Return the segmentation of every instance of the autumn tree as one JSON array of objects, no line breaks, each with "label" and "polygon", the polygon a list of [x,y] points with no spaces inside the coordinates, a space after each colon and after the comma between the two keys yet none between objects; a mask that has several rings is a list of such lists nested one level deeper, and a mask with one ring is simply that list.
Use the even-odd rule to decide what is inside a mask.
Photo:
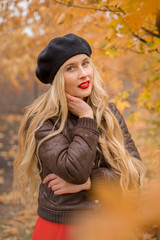
[{"label": "autumn tree", "polygon": [[[101,1],[97,0],[61,0],[57,1],[53,0],[1,0],[0,5],[0,50],[1,54],[0,63],[0,67],[1,81],[9,81],[16,89],[21,88],[21,83],[24,81],[32,87],[37,81],[35,77],[36,60],[39,53],[51,38],[63,35],[69,32],[73,32],[80,35],[88,40],[93,49],[93,58],[97,66],[102,70],[104,78],[111,90],[111,99],[114,95],[114,100],[118,105],[121,111],[126,107],[131,106],[128,100],[131,93],[135,92],[137,98],[136,102],[140,108],[144,108],[156,116],[160,111],[160,85],[159,76],[160,70],[159,66],[160,60],[160,2],[156,0],[105,0]],[[116,61],[118,61],[119,67],[122,57],[128,55],[129,63],[125,62],[125,67],[123,66],[121,70],[125,73],[129,71],[130,88],[126,89],[125,84],[119,77],[119,73],[114,74]],[[155,130],[159,129],[159,121],[157,116],[153,122]],[[134,113],[132,120],[136,115]]]}]

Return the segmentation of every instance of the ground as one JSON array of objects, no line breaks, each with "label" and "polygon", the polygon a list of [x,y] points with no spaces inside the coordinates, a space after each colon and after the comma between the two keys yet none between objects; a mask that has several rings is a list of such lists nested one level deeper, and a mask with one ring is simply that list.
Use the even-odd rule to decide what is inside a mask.
[{"label": "ground", "polygon": [[0,210],[1,214],[0,221],[0,239],[7,240],[30,240],[37,217],[36,208],[36,204],[34,207],[27,209],[21,206],[17,206],[13,204],[12,186],[13,176],[13,170],[12,165],[15,155],[17,147],[17,135],[19,124],[21,117],[18,115],[11,115],[8,117],[3,116],[0,120],[0,148],[1,152],[0,157]]}]

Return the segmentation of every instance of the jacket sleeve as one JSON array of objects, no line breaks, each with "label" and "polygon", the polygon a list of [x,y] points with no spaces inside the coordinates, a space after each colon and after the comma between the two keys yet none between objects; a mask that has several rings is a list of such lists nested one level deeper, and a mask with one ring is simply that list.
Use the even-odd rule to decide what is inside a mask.
[{"label": "jacket sleeve", "polygon": [[[56,136],[52,137],[45,141],[41,144],[38,152],[40,160],[49,170],[65,180],[66,181],[75,184],[81,184],[85,183],[90,175],[93,164],[95,158],[97,142],[98,140],[99,134],[96,121],[93,119],[83,117],[85,118],[79,118],[76,126],[73,130],[73,138],[72,142],[69,142],[66,136],[62,132]],[[52,130],[53,126],[52,122],[48,119],[43,125],[36,133],[35,135],[37,143],[49,134]]]},{"label": "jacket sleeve", "polygon": [[137,149],[134,142],[131,137],[131,134],[130,134],[124,119],[120,112],[119,111],[114,103],[109,103],[109,106],[111,110],[117,119],[119,123],[121,129],[124,137],[124,144],[126,149],[129,153],[131,155],[139,159],[140,161],[141,159],[141,158]]}]

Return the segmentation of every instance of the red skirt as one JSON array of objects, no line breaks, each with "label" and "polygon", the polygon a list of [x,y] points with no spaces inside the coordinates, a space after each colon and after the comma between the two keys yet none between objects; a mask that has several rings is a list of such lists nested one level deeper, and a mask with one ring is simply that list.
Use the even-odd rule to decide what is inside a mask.
[{"label": "red skirt", "polygon": [[74,232],[76,228],[75,226],[62,224],[56,223],[42,219],[41,217],[38,217],[38,219],[35,226],[32,237],[32,240],[74,240],[73,237]]}]

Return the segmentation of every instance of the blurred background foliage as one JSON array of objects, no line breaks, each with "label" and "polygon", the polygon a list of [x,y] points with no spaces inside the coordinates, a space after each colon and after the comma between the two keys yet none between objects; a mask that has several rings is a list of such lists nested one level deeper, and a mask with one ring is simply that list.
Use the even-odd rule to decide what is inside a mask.
[{"label": "blurred background foliage", "polygon": [[[119,109],[127,120],[127,124],[131,132],[146,167],[145,185],[160,176],[160,143],[159,139],[160,133],[160,47],[160,0],[154,0],[79,0],[0,0],[0,97],[1,105],[0,112],[2,120],[9,123],[8,127],[14,122],[19,125],[23,111],[24,106],[28,105],[38,96],[49,87],[39,83],[35,76],[35,72],[37,56],[52,38],[64,35],[71,32],[79,35],[86,39],[91,45],[93,52],[92,56],[93,60],[102,73],[102,77],[106,83],[111,101],[116,103]],[[12,161],[16,152],[15,142],[16,136],[12,142]],[[9,153],[3,149],[2,143],[2,158],[5,158]],[[4,184],[2,177],[0,184]],[[2,140],[5,135],[1,135]],[[17,135],[17,126],[15,133]],[[11,133],[13,138],[13,130]],[[7,131],[7,126],[4,131]]]}]

